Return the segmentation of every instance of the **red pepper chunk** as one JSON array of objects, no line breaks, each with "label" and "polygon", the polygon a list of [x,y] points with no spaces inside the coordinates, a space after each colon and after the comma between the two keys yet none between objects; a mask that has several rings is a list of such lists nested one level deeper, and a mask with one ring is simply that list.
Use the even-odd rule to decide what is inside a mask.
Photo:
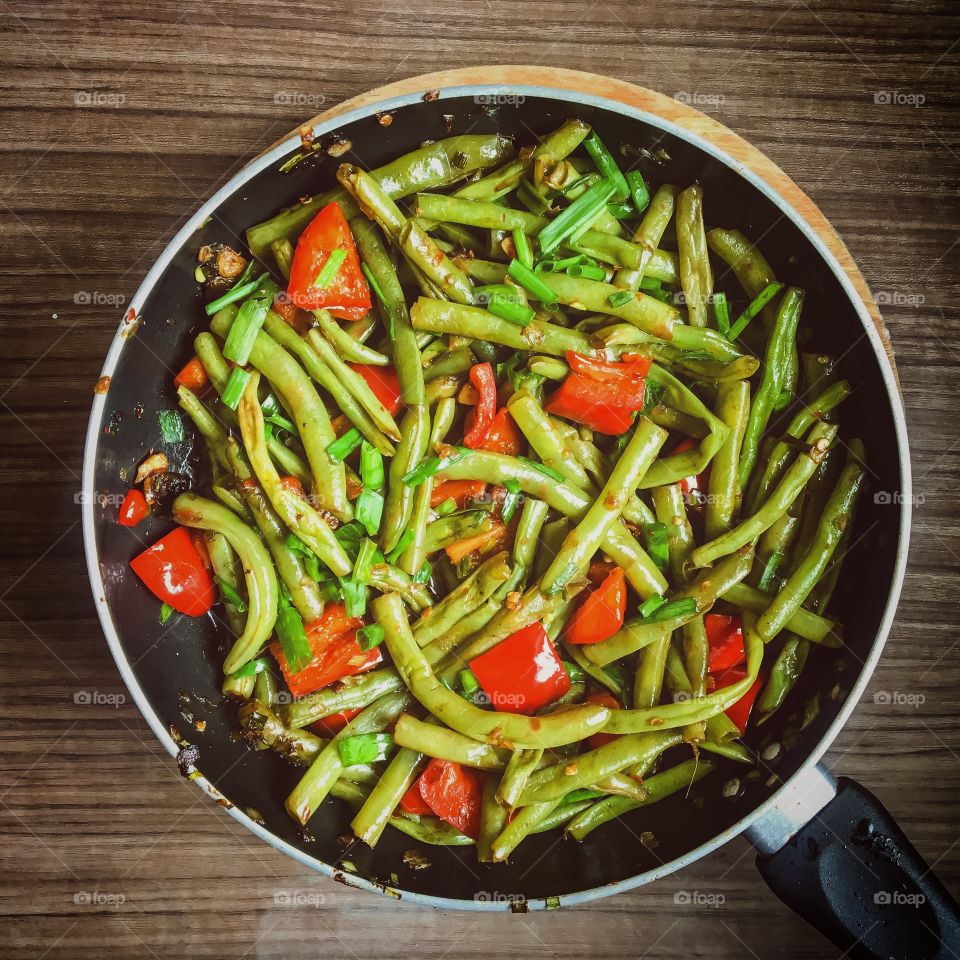
[{"label": "red pepper chunk", "polygon": [[570,679],[556,650],[539,621],[508,637],[492,648],[469,662],[470,668],[495,709],[507,712],[531,714],[566,694],[570,688]]},{"label": "red pepper chunk", "polygon": [[149,514],[150,510],[143,492],[136,488],[132,488],[126,495],[121,505],[118,515],[118,523],[124,526],[131,527],[135,526]]},{"label": "red pepper chunk", "polygon": [[431,507],[436,507],[449,499],[453,499],[459,508],[463,509],[467,501],[483,499],[487,485],[484,481],[462,480],[448,480],[435,485],[431,492]]},{"label": "red pepper chunk", "polygon": [[480,449],[508,455],[515,456],[523,452],[525,440],[516,423],[506,407],[503,407],[497,412],[489,429],[480,443]]},{"label": "red pepper chunk", "polygon": [[704,624],[709,644],[708,671],[713,672],[724,671],[732,667],[742,664],[746,659],[742,621],[740,617],[709,613],[704,618]]},{"label": "red pepper chunk", "polygon": [[[742,697],[729,707],[725,712],[729,719],[734,722],[742,734],[745,732],[754,703],[766,680],[766,674],[762,671],[755,681]],[[747,671],[741,667],[732,667],[714,677],[715,689],[722,689],[732,685],[748,677]]]},{"label": "red pepper chunk", "polygon": [[483,783],[482,773],[454,762],[433,758],[416,781],[422,798],[436,816],[452,825],[462,833],[475,839],[479,836]]},{"label": "red pepper chunk", "polygon": [[382,662],[382,654],[379,647],[366,651],[361,650],[355,631],[363,624],[362,618],[348,618],[342,604],[330,604],[319,618],[305,625],[306,637],[313,653],[311,661],[303,670],[292,672],[279,642],[274,642],[270,648],[280,667],[291,693],[298,697],[317,690],[345,677],[360,674]]},{"label": "red pepper chunk", "polygon": [[[597,380],[622,384],[629,390],[634,389],[629,381],[642,381],[649,371],[652,359],[635,354],[626,355],[619,361],[611,361],[590,357],[571,351],[567,351],[566,358],[571,370],[575,373]],[[640,403],[642,408],[643,397],[641,392]]]},{"label": "red pepper chunk", "polygon": [[625,394],[620,385],[609,383],[571,372],[545,405],[546,412],[589,427],[595,431],[606,435],[619,436],[628,430],[633,422],[633,411],[642,408],[643,380],[634,393],[634,401],[640,393],[640,405],[625,405]]},{"label": "red pepper chunk", "polygon": [[206,371],[198,357],[194,356],[185,365],[176,376],[174,382],[175,386],[184,386],[192,391],[197,392],[203,389],[208,384],[208,377]]},{"label": "red pepper chunk", "polygon": [[464,445],[472,449],[481,448],[484,440],[493,425],[496,413],[497,395],[496,380],[493,368],[489,361],[472,366],[469,373],[469,380],[476,390],[478,395],[477,403],[468,417],[468,429],[463,439]]},{"label": "red pepper chunk", "polygon": [[399,808],[407,813],[420,816],[433,814],[433,810],[426,802],[420,792],[420,788],[419,779],[411,785],[399,802]]},{"label": "red pepper chunk", "polygon": [[349,366],[363,377],[376,397],[393,416],[403,407],[399,380],[395,370],[392,366],[377,366],[366,364],[349,363]]},{"label": "red pepper chunk", "polygon": [[567,628],[566,638],[569,642],[580,645],[597,643],[607,639],[621,628],[625,617],[627,593],[624,572],[621,567],[615,567],[606,576],[600,585],[591,591],[575,612]]},{"label": "red pepper chunk", "polygon": [[[332,316],[349,320],[361,320],[370,310],[372,305],[369,287],[363,274],[353,237],[339,204],[332,202],[319,211],[301,235],[297,243],[291,266],[288,293],[293,304],[303,309],[327,309]],[[315,286],[315,281],[334,250],[342,250],[347,256],[329,283],[322,287]]]},{"label": "red pepper chunk", "polygon": [[179,612],[192,616],[200,616],[207,612],[217,598],[217,590],[214,581],[206,567],[204,559],[195,546],[189,530],[182,526],[175,529],[131,560],[130,566],[143,583],[161,600]]}]

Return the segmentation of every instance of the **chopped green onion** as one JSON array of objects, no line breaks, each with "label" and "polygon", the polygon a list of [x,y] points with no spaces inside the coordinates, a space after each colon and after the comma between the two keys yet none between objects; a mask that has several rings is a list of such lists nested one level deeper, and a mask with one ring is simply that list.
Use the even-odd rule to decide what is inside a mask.
[{"label": "chopped green onion", "polygon": [[424,561],[423,565],[420,568],[413,576],[414,581],[421,584],[428,584],[433,574],[433,569],[429,561]]},{"label": "chopped green onion", "polygon": [[229,409],[236,410],[242,395],[249,381],[251,376],[250,372],[241,367],[234,367],[221,396],[222,401]]},{"label": "chopped green onion", "polygon": [[626,175],[626,179],[637,215],[641,215],[650,202],[650,196],[649,189],[641,173],[637,171],[632,171]]},{"label": "chopped green onion", "polygon": [[612,199],[619,201],[625,200],[630,194],[628,184],[613,155],[600,139],[594,130],[584,141],[584,147],[594,162],[602,176],[613,185]]},{"label": "chopped green onion", "polygon": [[374,536],[379,532],[385,501],[384,496],[381,492],[364,487],[356,501],[355,508],[356,519],[363,525],[368,535]]},{"label": "chopped green onion", "polygon": [[380,645],[384,641],[385,633],[382,627],[374,623],[365,626],[359,629],[355,635],[361,650],[367,651]]},{"label": "chopped green onion", "polygon": [[429,477],[433,476],[447,467],[461,460],[471,450],[457,447],[454,454],[444,457],[433,457],[424,461],[416,468],[403,476],[402,481],[406,486],[413,487],[417,486]]},{"label": "chopped green onion", "polygon": [[386,561],[392,564],[396,562],[414,539],[414,531],[410,529],[406,529],[395,546],[386,556]]},{"label": "chopped green onion", "polygon": [[242,304],[230,329],[223,347],[223,356],[241,366],[246,365],[255,342],[266,318],[271,301],[262,297],[251,297]]},{"label": "chopped green onion", "polygon": [[517,258],[526,268],[533,268],[533,252],[529,239],[523,230],[518,228],[513,230],[513,239]]},{"label": "chopped green onion", "polygon": [[458,677],[462,691],[466,694],[471,694],[480,689],[480,685],[476,677],[470,669],[464,669],[459,672]]},{"label": "chopped green onion", "polygon": [[367,586],[351,578],[343,578],[340,582],[345,612],[348,617],[359,617],[364,615],[366,611],[367,591]]},{"label": "chopped green onion", "polygon": [[577,255],[557,260],[542,260],[536,265],[535,272],[552,272],[557,273],[566,271],[568,267],[579,264],[583,265],[587,264],[596,265],[595,261],[583,254],[577,254]]},{"label": "chopped green onion", "polygon": [[730,332],[729,304],[725,293],[717,291],[712,295],[712,305],[714,317],[717,329],[723,336],[728,337]]},{"label": "chopped green onion", "polygon": [[178,443],[184,439],[184,432],[183,423],[177,410],[160,410],[157,415],[162,435],[166,443]]},{"label": "chopped green onion", "polygon": [[290,601],[286,589],[280,591],[275,627],[278,639],[291,672],[298,672],[310,664],[313,657],[313,652],[307,639],[302,618]]},{"label": "chopped green onion", "polygon": [[326,452],[330,459],[335,462],[341,462],[363,443],[363,437],[355,427],[352,427],[341,436],[327,446]]},{"label": "chopped green onion", "polygon": [[763,291],[751,302],[731,327],[726,338],[731,342],[740,337],[750,322],[783,288],[785,284],[778,282],[772,282],[765,287]]},{"label": "chopped green onion", "polygon": [[776,551],[770,555],[765,564],[762,572],[757,584],[758,589],[770,593],[774,592],[777,578],[777,571],[784,560],[785,556],[782,552]]},{"label": "chopped green onion", "polygon": [[301,556],[303,564],[307,573],[315,582],[330,579],[331,575],[325,571],[320,570],[319,560],[313,552],[292,533],[286,538],[285,545],[288,550]]},{"label": "chopped green onion", "polygon": [[335,537],[353,562],[355,561],[358,555],[364,535],[364,529],[361,524],[356,521],[352,521],[337,528],[334,532]]},{"label": "chopped green onion", "polygon": [[562,802],[567,803],[595,799],[601,797],[607,796],[606,792],[587,788],[580,788],[572,791],[563,796]]},{"label": "chopped green onion", "polygon": [[581,188],[585,189],[599,181],[598,174],[588,174],[574,181],[562,189],[561,192],[565,197]]},{"label": "chopped green onion", "polygon": [[269,661],[265,658],[257,658],[245,664],[231,675],[236,678],[243,678],[257,675],[266,671],[269,669]]},{"label": "chopped green onion", "polygon": [[161,625],[165,624],[173,613],[175,609],[169,604],[165,602],[161,605],[159,617],[159,621]]},{"label": "chopped green onion", "polygon": [[538,240],[541,252],[545,254],[552,253],[563,242],[568,239],[574,239],[591,225],[604,210],[606,202],[610,199],[616,188],[609,180],[601,180],[581,195],[540,231]]},{"label": "chopped green onion", "polygon": [[618,689],[621,700],[625,699],[624,693],[627,683],[627,675],[625,670],[619,663],[611,663],[602,668],[604,673],[611,679]]},{"label": "chopped green onion", "polygon": [[659,606],[650,614],[632,621],[632,625],[644,625],[664,622],[676,618],[688,617],[697,613],[697,601],[691,597],[666,602]]},{"label": "chopped green onion", "polygon": [[521,486],[519,482],[513,478],[509,478],[504,481],[504,486],[510,493],[517,494],[521,493]]},{"label": "chopped green onion", "polygon": [[579,665],[572,661],[567,660],[563,660],[562,664],[571,682],[577,682],[585,680],[585,674],[583,670]]},{"label": "chopped green onion", "polygon": [[320,270],[313,283],[313,288],[323,289],[329,286],[345,261],[347,256],[347,251],[341,248],[337,248],[332,251]]},{"label": "chopped green onion", "polygon": [[448,498],[436,507],[435,512],[438,517],[444,516],[454,512],[457,510],[457,502],[452,498]]},{"label": "chopped green onion", "polygon": [[632,292],[627,290],[620,290],[611,294],[607,299],[611,307],[620,307],[634,299],[634,296]]},{"label": "chopped green onion", "polygon": [[666,524],[658,523],[643,524],[642,528],[646,536],[647,546],[647,551],[661,572],[666,572],[669,566],[669,545],[668,530]]},{"label": "chopped green onion", "polygon": [[576,278],[584,278],[603,282],[606,278],[606,271],[600,266],[589,264],[574,264],[566,269],[566,273],[570,276]]},{"label": "chopped green onion", "polygon": [[548,306],[556,305],[556,295],[536,274],[518,259],[514,259],[509,263],[507,271],[508,275],[527,290],[533,297]]},{"label": "chopped green onion", "polygon": [[628,219],[634,215],[635,211],[633,203],[629,201],[607,202],[607,209],[612,215],[618,219]]},{"label": "chopped green onion", "polygon": [[667,601],[662,595],[655,594],[642,603],[638,610],[640,617],[644,618],[650,615]]},{"label": "chopped green onion", "polygon": [[520,499],[519,493],[508,490],[504,497],[501,507],[501,515],[502,519],[505,523],[510,521],[516,510]]},{"label": "chopped green onion", "polygon": [[543,474],[560,483],[564,482],[563,474],[556,470],[538,461],[519,455],[515,458],[521,461],[536,469]]},{"label": "chopped green onion", "polygon": [[487,307],[489,312],[520,327],[525,327],[531,323],[535,317],[535,312],[532,308],[511,300],[504,296],[497,294],[492,294]]},{"label": "chopped green onion", "polygon": [[386,298],[380,286],[372,272],[366,263],[362,263],[361,268],[371,288],[381,303],[386,304]]},{"label": "chopped green onion", "polygon": [[205,306],[205,311],[208,316],[212,316],[225,306],[246,298],[255,291],[263,280],[267,278],[267,274],[265,273],[256,279],[243,283],[239,283],[222,296],[212,301]]},{"label": "chopped green onion", "polygon": [[216,582],[220,589],[223,599],[233,607],[239,613],[244,613],[247,609],[247,605],[246,601],[231,584],[217,576]]},{"label": "chopped green onion", "polygon": [[366,733],[344,738],[336,741],[341,763],[346,767],[375,762],[386,759],[389,755],[393,747],[393,737],[386,733]]},{"label": "chopped green onion", "polygon": [[360,475],[365,489],[378,491],[383,489],[385,482],[384,462],[382,454],[371,444],[363,439],[361,446]]},{"label": "chopped green onion", "polygon": [[361,543],[354,565],[353,572],[353,579],[362,584],[368,584],[370,577],[370,572],[374,559],[376,553],[378,549],[376,544],[370,539],[364,538]]},{"label": "chopped green onion", "polygon": [[657,291],[662,289],[662,282],[659,278],[647,277],[642,277],[639,285],[641,290],[650,291]]}]

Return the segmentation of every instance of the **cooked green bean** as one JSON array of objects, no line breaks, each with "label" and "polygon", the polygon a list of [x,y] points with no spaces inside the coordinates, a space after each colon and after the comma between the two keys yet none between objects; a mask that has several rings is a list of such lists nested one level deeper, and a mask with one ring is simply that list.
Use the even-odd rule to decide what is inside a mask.
[{"label": "cooked green bean", "polygon": [[750,393],[748,384],[742,380],[719,384],[717,392],[717,414],[728,429],[727,438],[716,453],[711,466],[705,515],[705,533],[708,538],[716,537],[730,528],[740,505],[742,494],[738,474],[741,444],[747,425],[750,408]]},{"label": "cooked green bean", "polygon": [[248,610],[243,632],[231,648],[224,663],[224,674],[231,674],[254,657],[271,635],[276,618],[278,591],[277,578],[268,553],[256,533],[231,511],[222,505],[190,493],[183,493],[173,503],[173,516],[177,522],[196,529],[211,530],[224,536],[239,557],[244,572]]},{"label": "cooked green bean", "polygon": [[706,327],[708,323],[708,306],[713,290],[713,277],[710,265],[702,213],[703,193],[700,185],[694,185],[680,192],[676,204],[676,227],[682,287],[688,311],[688,322],[695,327]]},{"label": "cooked green bean", "polygon": [[509,758],[509,752],[483,743],[450,729],[421,721],[408,714],[404,714],[398,719],[394,732],[394,739],[397,744],[418,751],[422,754],[484,770],[504,770]]}]

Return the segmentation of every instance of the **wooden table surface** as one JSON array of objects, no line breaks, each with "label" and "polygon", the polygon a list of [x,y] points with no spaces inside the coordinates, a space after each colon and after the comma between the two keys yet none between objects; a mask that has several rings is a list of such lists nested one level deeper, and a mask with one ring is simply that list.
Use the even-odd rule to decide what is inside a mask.
[{"label": "wooden table surface", "polygon": [[[415,0],[301,3],[89,2],[0,0],[2,286],[0,568],[0,957],[426,957],[503,956],[818,958],[836,953],[765,890],[742,839],[679,874],[630,894],[550,914],[478,916],[412,908],[336,885],[264,846],[182,780],[132,705],[84,704],[82,692],[125,693],[94,614],[82,555],[78,495],[82,441],[92,389],[122,308],[180,223],[245,160],[318,109],[383,83],[438,68],[487,63],[553,64],[622,77],[678,97],[684,96],[765,150],[817,201],[845,239],[881,302],[896,353],[907,407],[918,501],[908,574],[898,619],[869,691],[827,757],[834,769],[858,778],[882,799],[955,894],[960,892],[960,674],[958,636],[960,382],[957,188],[960,177],[957,80],[960,23],[947,2],[795,2],[686,0],[680,2],[455,0],[443,5]],[[681,891],[723,895],[721,906],[676,905]]]}]

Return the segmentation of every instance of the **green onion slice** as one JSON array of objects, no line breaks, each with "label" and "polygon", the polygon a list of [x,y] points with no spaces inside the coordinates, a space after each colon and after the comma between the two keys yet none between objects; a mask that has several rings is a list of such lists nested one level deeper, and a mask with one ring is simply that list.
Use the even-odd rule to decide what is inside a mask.
[{"label": "green onion slice", "polygon": [[313,283],[313,288],[323,289],[329,286],[347,258],[347,251],[341,248],[337,248],[331,252],[327,260],[323,265]]},{"label": "green onion slice", "polygon": [[241,367],[234,367],[222,394],[221,398],[224,404],[232,410],[236,410],[242,395],[249,381],[251,376],[250,372]]},{"label": "green onion slice", "polygon": [[384,760],[388,757],[393,747],[393,737],[386,733],[366,733],[344,738],[336,741],[341,763],[347,767]]},{"label": "green onion slice", "polygon": [[383,628],[378,624],[373,623],[365,626],[359,629],[355,635],[361,650],[367,651],[378,646],[383,642],[385,635]]}]

